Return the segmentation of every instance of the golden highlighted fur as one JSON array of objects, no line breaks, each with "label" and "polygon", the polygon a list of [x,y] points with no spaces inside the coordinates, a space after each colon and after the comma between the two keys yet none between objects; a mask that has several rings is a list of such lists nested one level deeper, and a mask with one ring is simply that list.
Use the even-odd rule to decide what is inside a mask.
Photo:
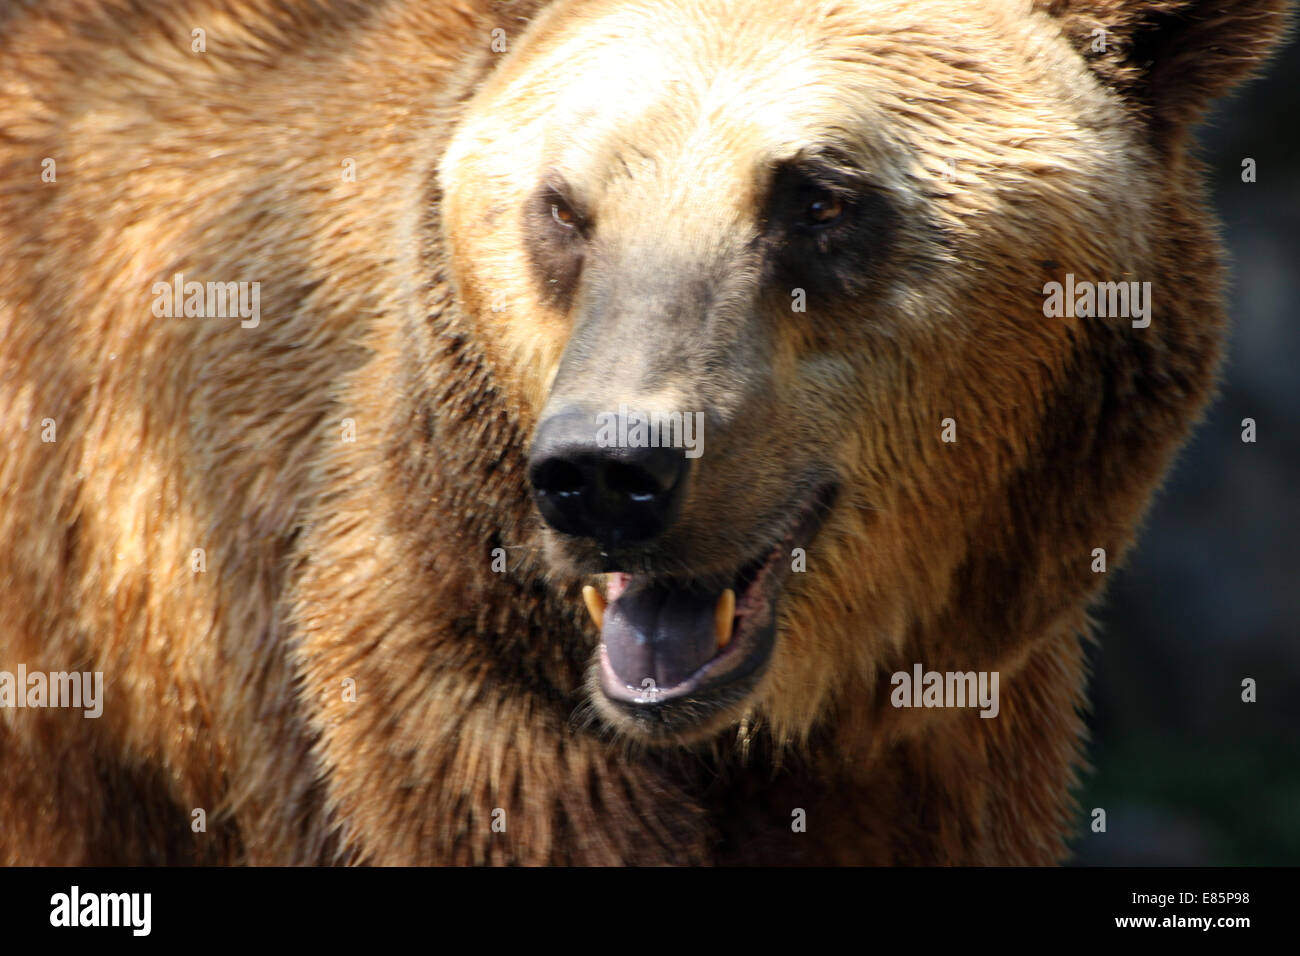
[{"label": "golden highlighted fur", "polygon": [[[1050,863],[1066,856],[1083,731],[1085,614],[1106,576],[1091,573],[1093,548],[1121,560],[1153,490],[1211,393],[1224,317],[1219,245],[1188,148],[1190,123],[1265,58],[1284,30],[1281,0],[831,2],[572,0],[543,4],[218,0],[154,7],[122,0],[0,5],[0,669],[103,670],[104,717],[59,710],[0,710],[0,863]],[[716,295],[771,327],[769,403],[704,463],[687,520],[704,548],[736,548],[791,460],[822,454],[843,480],[840,499],[784,597],[777,647],[760,688],[726,726],[680,747],[644,747],[592,703],[586,678],[597,641],[577,596],[583,582],[549,543],[527,494],[523,456],[573,323],[531,276],[520,208],[548,169],[584,187],[631,264],[644,252],[711,267]],[[829,144],[870,169],[899,219],[866,292],[791,315],[789,289],[760,288],[753,248],[764,169]],[[890,675],[917,662],[934,671],[999,670],[1000,715],[890,707]],[[1067,275],[1153,283],[1152,323],[1044,316],[1042,287]],[[154,316],[150,288],[178,273],[202,281],[260,281],[262,322]]]}]

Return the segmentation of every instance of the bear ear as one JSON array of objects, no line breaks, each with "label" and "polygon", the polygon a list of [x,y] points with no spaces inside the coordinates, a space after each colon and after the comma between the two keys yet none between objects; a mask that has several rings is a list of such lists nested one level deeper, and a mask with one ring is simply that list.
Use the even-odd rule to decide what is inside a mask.
[{"label": "bear ear", "polygon": [[1068,37],[1104,83],[1123,95],[1149,122],[1158,145],[1171,145],[1201,116],[1208,104],[1259,69],[1281,42],[1290,25],[1291,0],[1034,0],[1034,7],[1057,19]]}]

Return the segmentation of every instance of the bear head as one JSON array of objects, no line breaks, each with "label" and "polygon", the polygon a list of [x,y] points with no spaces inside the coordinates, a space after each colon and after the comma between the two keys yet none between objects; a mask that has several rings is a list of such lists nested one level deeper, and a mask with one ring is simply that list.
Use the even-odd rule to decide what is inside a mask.
[{"label": "bear head", "polygon": [[470,99],[441,164],[442,225],[459,304],[528,442],[527,473],[537,510],[529,541],[541,550],[540,575],[571,595],[582,583],[601,639],[591,652],[589,692],[603,718],[634,739],[674,742],[704,737],[740,720],[765,720],[781,739],[799,739],[841,700],[877,698],[888,673],[912,665],[1013,672],[1034,642],[1087,628],[1082,611],[1101,583],[1094,555],[1122,556],[1151,491],[1210,393],[1222,319],[1217,253],[1186,150],[1187,129],[1208,101],[1244,75],[1283,26],[1278,4],[1169,2],[724,2],[573,0],[547,8]]}]

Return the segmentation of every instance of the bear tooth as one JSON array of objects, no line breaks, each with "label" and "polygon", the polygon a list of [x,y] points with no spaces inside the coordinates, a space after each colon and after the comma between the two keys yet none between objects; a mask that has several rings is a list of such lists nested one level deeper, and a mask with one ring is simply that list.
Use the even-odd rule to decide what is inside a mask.
[{"label": "bear tooth", "polygon": [[603,629],[603,620],[606,604],[604,598],[594,586],[588,585],[583,587],[582,594],[586,607],[595,623],[598,630]]},{"label": "bear tooth", "polygon": [[719,650],[725,648],[732,638],[736,601],[734,589],[727,588],[722,592],[715,609],[715,631]]}]

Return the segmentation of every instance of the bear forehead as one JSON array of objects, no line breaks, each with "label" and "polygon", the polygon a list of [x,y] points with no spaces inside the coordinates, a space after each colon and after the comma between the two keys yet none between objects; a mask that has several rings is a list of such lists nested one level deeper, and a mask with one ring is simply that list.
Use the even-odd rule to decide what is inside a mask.
[{"label": "bear forehead", "polygon": [[[546,13],[481,88],[444,160],[445,185],[455,188],[455,166],[470,158],[476,174],[529,189],[540,167],[577,182],[616,185],[621,178],[680,180],[684,163],[700,187],[734,190],[737,203],[745,203],[759,173],[796,156],[831,149],[851,158],[885,184],[902,176],[907,154],[978,157],[996,168],[1001,155],[1024,173],[1071,169],[1078,178],[1101,172],[1133,146],[1122,114],[1044,16],[1028,16],[1026,2],[894,3],[864,1],[797,3],[786,0],[726,0],[705,4],[684,1],[571,0]],[[1042,158],[1041,169],[1024,168]]]},{"label": "bear forehead", "polygon": [[[773,88],[794,87],[811,78],[798,72],[800,65],[812,60],[863,64],[949,52],[987,75],[1025,76],[1023,59],[1036,59],[1041,52],[1041,40],[1058,34],[1043,15],[1030,15],[1026,0],[977,0],[970,2],[911,0],[904,4],[889,0],[719,0],[707,3],[684,0],[562,0],[548,9],[522,38],[522,59],[532,74],[532,86],[584,66],[604,66],[607,73],[627,72],[626,93],[647,92],[649,84],[667,79],[686,84],[732,70],[740,71],[746,85],[774,80]],[[593,93],[613,94],[614,88],[604,85]]]},{"label": "bear forehead", "polygon": [[[1015,259],[1026,244],[1068,239],[1082,251],[1106,253],[1129,269],[1144,254],[1150,154],[1128,112],[1099,81],[1049,17],[1029,11],[1028,2],[949,3],[789,2],[562,0],[529,28],[469,101],[438,167],[450,247],[460,280],[499,269],[529,244],[517,213],[549,179],[614,232],[651,235],[670,227],[704,248],[740,248],[761,226],[765,198],[783,161],[808,155],[830,160],[889,197],[905,221],[944,235],[952,255]],[[1096,250],[1095,221],[1117,224],[1108,250]]]}]

